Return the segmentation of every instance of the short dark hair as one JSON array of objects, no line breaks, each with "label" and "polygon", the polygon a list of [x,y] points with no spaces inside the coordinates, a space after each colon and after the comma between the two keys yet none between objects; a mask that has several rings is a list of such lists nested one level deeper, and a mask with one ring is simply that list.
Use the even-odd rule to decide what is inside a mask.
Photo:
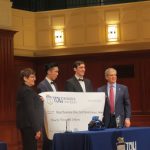
[{"label": "short dark hair", "polygon": [[75,61],[73,65],[73,68],[76,68],[82,64],[86,64],[85,63],[84,61],[77,60],[79,61]]},{"label": "short dark hair", "polygon": [[54,62],[50,62],[52,63],[45,64],[45,72],[47,73],[48,70],[53,68],[54,67],[58,67],[58,63]]},{"label": "short dark hair", "polygon": [[22,69],[20,72],[20,78],[23,83],[24,81],[24,77],[29,78],[30,75],[35,75],[35,71],[31,68],[24,68],[26,69]]}]

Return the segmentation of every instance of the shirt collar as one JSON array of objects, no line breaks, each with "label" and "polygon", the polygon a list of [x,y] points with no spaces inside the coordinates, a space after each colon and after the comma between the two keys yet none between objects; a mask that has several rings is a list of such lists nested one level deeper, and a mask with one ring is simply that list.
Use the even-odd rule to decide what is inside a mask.
[{"label": "shirt collar", "polygon": [[83,81],[83,76],[82,78],[77,76],[76,74],[75,76],[77,80],[82,79]]},{"label": "shirt collar", "polygon": [[112,86],[115,88],[116,88],[116,83],[113,84],[107,83],[107,87],[111,88],[109,87]]},{"label": "shirt collar", "polygon": [[51,85],[51,81],[52,82],[54,81],[50,80],[47,76],[46,79]]}]

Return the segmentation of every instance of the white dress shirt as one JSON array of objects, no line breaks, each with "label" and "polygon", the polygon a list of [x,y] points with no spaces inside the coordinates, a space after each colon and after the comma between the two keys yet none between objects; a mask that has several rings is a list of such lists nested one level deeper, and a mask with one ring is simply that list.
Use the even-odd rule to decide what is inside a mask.
[{"label": "white dress shirt", "polygon": [[[81,85],[83,92],[86,92],[85,83],[83,79],[84,78],[81,78],[76,75],[75,76],[79,82],[80,86]],[[81,79],[81,80],[80,81],[80,79]]]}]

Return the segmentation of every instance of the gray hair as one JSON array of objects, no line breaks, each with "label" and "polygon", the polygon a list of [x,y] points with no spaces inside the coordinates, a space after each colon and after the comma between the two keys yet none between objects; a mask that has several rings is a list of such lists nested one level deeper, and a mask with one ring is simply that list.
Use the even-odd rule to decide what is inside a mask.
[{"label": "gray hair", "polygon": [[117,70],[113,68],[107,68],[105,71],[105,77],[107,77],[111,71],[115,71],[117,75]]}]

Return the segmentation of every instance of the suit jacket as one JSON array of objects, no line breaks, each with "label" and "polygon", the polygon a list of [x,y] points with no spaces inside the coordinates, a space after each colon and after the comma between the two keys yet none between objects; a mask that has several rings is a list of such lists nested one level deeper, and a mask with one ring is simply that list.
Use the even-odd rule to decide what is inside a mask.
[{"label": "suit jacket", "polygon": [[[131,106],[129,97],[128,88],[125,86],[120,84],[116,84],[116,89],[115,106],[115,115],[116,117],[120,115],[121,117],[121,123],[123,127],[124,123],[125,118],[130,118],[131,116]],[[109,99],[107,91],[107,85],[105,85],[97,89],[98,92],[105,92],[106,97],[105,101],[104,116],[103,120],[106,127],[108,127],[110,120],[110,108]]]},{"label": "suit jacket", "polygon": [[[39,83],[37,87],[38,93],[44,92],[53,91],[53,90],[50,84],[47,80],[48,79],[45,79]],[[47,128],[46,129],[43,123],[43,144],[42,149],[45,150],[52,150],[52,141],[47,138],[47,136],[46,132]],[[56,89],[57,92],[58,90],[56,83],[54,83],[54,85]]]},{"label": "suit jacket", "polygon": [[[73,76],[73,77],[67,80],[65,86],[65,91],[76,92],[83,92],[83,90],[79,82],[75,76]],[[86,92],[93,92],[93,87],[91,81],[88,79],[84,78],[85,88],[86,88]]]},{"label": "suit jacket", "polygon": [[[47,80],[45,79],[39,83],[37,87],[38,93],[50,91],[54,91],[53,90],[51,86]],[[57,91],[58,91],[56,83],[54,83],[56,90]]]},{"label": "suit jacket", "polygon": [[43,107],[42,102],[39,97],[32,88],[26,85],[22,85],[19,89],[17,95],[17,104],[16,109],[17,107],[16,114],[16,119],[17,127],[21,129],[29,127],[33,129],[36,132],[41,130],[43,121]]}]

